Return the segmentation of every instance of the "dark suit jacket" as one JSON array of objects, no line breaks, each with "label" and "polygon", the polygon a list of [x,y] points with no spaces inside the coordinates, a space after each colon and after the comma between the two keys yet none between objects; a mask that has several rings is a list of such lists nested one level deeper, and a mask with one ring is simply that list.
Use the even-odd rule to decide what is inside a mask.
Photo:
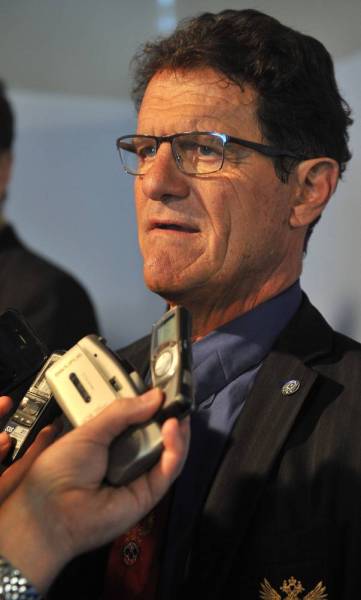
[{"label": "dark suit jacket", "polygon": [[0,232],[0,314],[8,308],[15,308],[22,312],[41,338],[48,346],[50,350],[68,348],[82,337],[90,333],[96,333],[98,329],[95,313],[89,297],[83,288],[72,276],[43,258],[35,254],[23,245],[16,235],[13,228],[7,225]]},{"label": "dark suit jacket", "polygon": [[[289,598],[307,598],[307,594],[314,590],[313,600],[325,597],[319,590],[325,586],[329,599],[340,600],[361,597],[359,574],[361,563],[361,345],[333,331],[314,307],[304,298],[301,308],[283,332],[265,361],[233,430],[216,476],[204,501],[201,513],[178,540],[179,554],[171,589],[163,593],[163,599],[198,598],[213,600],[235,598],[244,600],[288,598],[288,594],[298,585],[299,593]],[[91,583],[87,591],[82,586],[71,596],[69,586],[62,587],[68,598],[98,598],[101,587],[101,561],[107,555],[104,549],[98,556],[97,582],[89,577],[89,557],[73,562],[72,573],[83,585]],[[147,369],[149,341],[146,337],[121,352],[143,373]],[[291,379],[300,382],[299,390],[290,395],[282,395],[282,386]],[[181,553],[184,544],[187,549],[186,561]],[[97,564],[93,553],[93,566]],[[265,586],[261,596],[261,583]]]}]

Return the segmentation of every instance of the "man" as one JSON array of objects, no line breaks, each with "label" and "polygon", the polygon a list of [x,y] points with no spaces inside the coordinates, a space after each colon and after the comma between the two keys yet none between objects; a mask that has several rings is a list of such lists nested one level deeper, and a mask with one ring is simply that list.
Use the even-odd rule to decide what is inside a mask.
[{"label": "man", "polygon": [[34,327],[42,340],[48,344],[50,350],[68,348],[85,335],[99,331],[93,307],[87,294],[81,285],[69,274],[31,251],[21,242],[12,226],[5,222],[3,212],[4,204],[11,175],[13,159],[14,127],[14,115],[3,85],[0,80],[0,279],[1,283],[0,300],[0,314],[8,308],[14,308],[20,311]]},{"label": "man", "polygon": [[[191,420],[192,442],[185,468],[173,489],[163,540],[157,595],[149,593],[145,583],[139,594],[126,597],[174,599],[191,597],[213,599],[350,598],[359,596],[359,559],[361,548],[361,474],[360,401],[361,345],[334,332],[301,291],[299,283],[304,252],[312,229],[326,206],[349,159],[347,128],[351,121],[349,108],[338,92],[331,57],[318,41],[299,33],[254,10],[229,10],[216,14],[206,13],[181,24],[172,36],[146,45],[136,58],[134,98],[139,111],[136,134],[119,138],[117,143],[125,170],[135,176],[135,197],[139,236],[146,285],[171,305],[182,304],[192,312],[194,341],[193,350],[197,409]],[[149,339],[143,339],[122,351],[144,377],[149,369]],[[115,598],[123,592],[121,580],[117,589],[102,598]],[[128,568],[129,573],[141,563],[141,554]]]}]

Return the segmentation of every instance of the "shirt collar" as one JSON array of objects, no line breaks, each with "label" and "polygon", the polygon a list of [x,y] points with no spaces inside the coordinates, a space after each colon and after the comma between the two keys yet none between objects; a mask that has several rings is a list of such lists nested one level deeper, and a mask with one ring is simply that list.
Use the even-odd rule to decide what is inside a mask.
[{"label": "shirt collar", "polygon": [[292,317],[301,303],[302,292],[298,281],[283,292],[215,330],[197,342],[193,344],[193,371],[195,383],[195,396],[197,404],[217,392],[242,373],[254,367],[264,359],[273,345],[276,339]]}]

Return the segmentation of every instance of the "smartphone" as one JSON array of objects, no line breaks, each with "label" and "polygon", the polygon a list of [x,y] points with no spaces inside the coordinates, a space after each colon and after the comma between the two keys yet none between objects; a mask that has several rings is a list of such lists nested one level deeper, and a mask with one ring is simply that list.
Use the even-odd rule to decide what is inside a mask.
[{"label": "smartphone", "polygon": [[49,354],[47,347],[38,337],[33,329],[20,312],[13,309],[9,309],[0,315],[0,395],[5,395],[10,394],[14,402],[14,410],[28,388],[34,376],[43,365]]},{"label": "smartphone", "polygon": [[13,445],[7,456],[2,463],[2,468],[9,466],[15,459],[20,458],[32,442],[40,429],[53,420],[60,411],[50,392],[44,377],[44,373],[48,365],[52,364],[58,355],[54,354],[48,359],[49,354],[46,346],[39,338],[34,330],[21,313],[13,309],[9,309],[0,316],[0,395],[11,395],[13,402],[13,411],[0,420],[0,430],[8,432],[13,441]]}]

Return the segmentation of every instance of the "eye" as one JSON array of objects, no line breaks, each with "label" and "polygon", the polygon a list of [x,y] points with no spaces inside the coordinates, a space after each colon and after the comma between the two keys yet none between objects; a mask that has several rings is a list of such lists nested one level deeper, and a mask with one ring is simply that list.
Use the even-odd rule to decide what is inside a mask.
[{"label": "eye", "polygon": [[178,143],[179,154],[184,155],[192,156],[200,160],[213,159],[222,157],[222,148],[216,143],[211,142],[209,143],[203,143],[199,140],[189,138],[187,139],[182,139],[180,144],[179,140]]},{"label": "eye", "polygon": [[213,156],[219,157],[222,153],[219,148],[213,147],[209,145],[197,145],[197,151],[200,157],[215,157]]},{"label": "eye", "polygon": [[135,146],[135,152],[140,159],[145,160],[150,158],[154,158],[156,154],[156,146],[152,143],[146,143],[144,144]]},{"label": "eye", "polygon": [[206,135],[192,136],[191,135],[182,137],[177,140],[176,146],[180,154],[190,154],[201,159],[210,157],[210,158],[222,156],[222,146],[219,145],[218,141],[213,139]]}]

